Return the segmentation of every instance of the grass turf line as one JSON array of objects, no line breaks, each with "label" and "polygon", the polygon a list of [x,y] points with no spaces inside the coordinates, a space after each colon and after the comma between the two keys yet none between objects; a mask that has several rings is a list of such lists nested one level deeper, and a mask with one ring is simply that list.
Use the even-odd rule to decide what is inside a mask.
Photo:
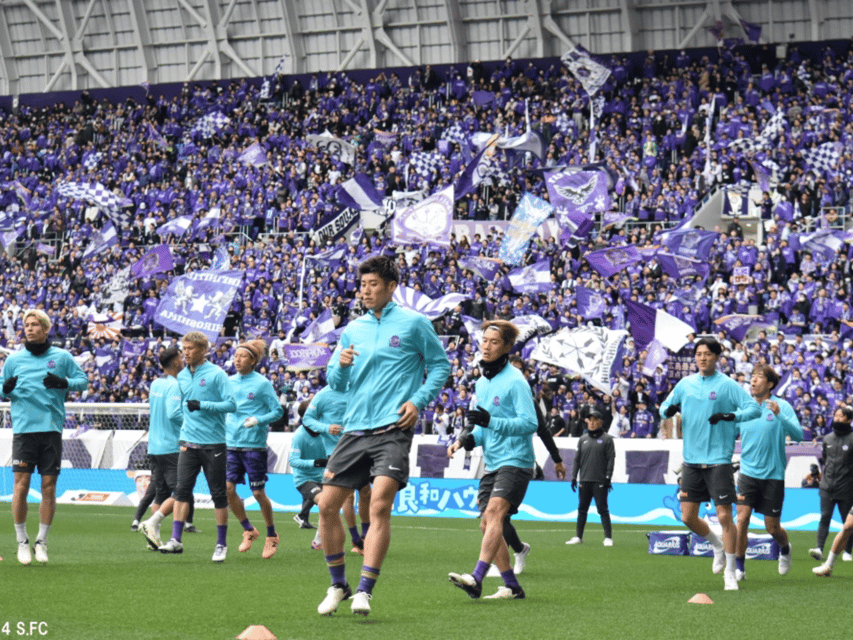
[{"label": "grass turf line", "polygon": [[[810,573],[816,563],[806,555],[815,534],[793,531],[794,561],[790,574],[779,577],[776,562],[747,562],[747,580],[739,592],[724,592],[722,577],[711,574],[710,559],[650,556],[645,535],[651,527],[615,526],[613,548],[603,548],[600,525],[588,525],[584,545],[571,547],[564,544],[574,533],[574,523],[517,522],[520,537],[533,546],[525,572],[519,579],[527,594],[526,601],[473,601],[448,581],[447,572],[470,572],[476,563],[481,535],[475,519],[394,518],[392,544],[376,588],[368,620],[352,615],[346,601],[333,618],[320,617],[315,610],[330,583],[321,552],[309,549],[313,531],[299,530],[287,513],[278,513],[279,553],[270,561],[261,560],[262,537],[247,554],[239,554],[240,526],[230,519],[228,559],[221,566],[210,562],[216,537],[212,511],[197,510],[196,523],[204,533],[184,535],[185,551],[182,555],[166,555],[149,551],[141,534],[128,531],[133,512],[130,508],[60,505],[49,540],[49,565],[25,567],[18,564],[9,503],[1,503],[0,514],[6,533],[0,537],[2,596],[0,600],[0,625],[10,622],[10,637],[17,637],[17,622],[47,622],[48,639],[232,639],[250,624],[263,624],[280,638],[425,639],[445,637],[484,638],[708,638],[720,624],[758,624],[765,634],[838,637],[843,629],[840,616],[806,615],[807,611],[824,611],[828,603],[846,601],[853,583],[853,563],[838,562],[832,579],[817,578]],[[347,546],[347,575],[353,587],[357,584],[361,561]],[[709,594],[715,606],[689,605],[687,600],[698,591]],[[37,510],[30,507],[28,531],[32,542],[36,531]],[[483,595],[496,592],[501,579],[486,579]],[[168,537],[172,520],[166,519],[161,530]],[[251,513],[253,524],[262,525],[259,513]]]}]

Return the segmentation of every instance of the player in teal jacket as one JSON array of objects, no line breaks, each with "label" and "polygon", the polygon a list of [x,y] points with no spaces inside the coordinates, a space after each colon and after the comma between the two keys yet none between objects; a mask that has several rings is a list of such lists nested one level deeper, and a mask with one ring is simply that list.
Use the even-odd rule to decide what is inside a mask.
[{"label": "player in teal jacket", "polygon": [[68,352],[52,345],[48,337],[52,324],[47,314],[40,310],[31,309],[26,311],[23,318],[25,338],[24,349],[10,354],[6,360],[2,373],[2,395],[11,401],[11,414],[13,431],[12,446],[12,463],[14,474],[12,509],[18,545],[18,559],[22,564],[31,565],[32,556],[26,531],[27,501],[32,473],[38,468],[41,478],[40,527],[33,549],[37,562],[48,563],[47,540],[56,507],[56,485],[62,462],[62,432],[65,421],[65,397],[68,390],[83,391],[88,387],[87,376]]},{"label": "player in teal jacket", "polygon": [[480,480],[478,505],[482,514],[481,528],[483,535],[479,559],[472,574],[449,573],[450,580],[472,598],[479,598],[482,591],[482,581],[494,560],[505,583],[490,599],[520,599],[526,596],[518,582],[510,561],[508,547],[503,536],[503,523],[506,516],[517,512],[533,474],[535,460],[532,438],[538,427],[538,421],[529,384],[520,370],[509,364],[509,353],[518,336],[518,329],[506,320],[484,322],[481,346],[483,376],[476,383],[476,408],[469,412],[468,421],[476,426],[471,436],[463,435],[447,449],[450,457],[462,446],[469,450],[477,445],[482,446],[487,472]]},{"label": "player in teal jacket", "polygon": [[235,349],[234,364],[238,372],[229,378],[237,410],[226,415],[226,442],[227,448],[226,489],[229,506],[243,528],[243,539],[237,550],[247,552],[261,533],[251,524],[245,509],[244,503],[236,491],[236,484],[244,484],[247,474],[252,494],[258,504],[266,525],[266,535],[262,558],[268,559],[275,555],[279,542],[279,537],[275,529],[272,505],[265,492],[268,465],[267,440],[270,423],[282,417],[283,411],[270,381],[254,369],[265,355],[267,350],[267,343],[259,338],[241,344]]},{"label": "player in teal jacket", "polygon": [[[737,431],[736,423],[751,420],[761,415],[761,408],[743,388],[726,375],[716,370],[717,363],[722,351],[721,345],[713,338],[703,338],[696,342],[694,357],[698,372],[680,380],[661,406],[661,417],[670,418],[680,411],[682,415],[683,445],[683,465],[680,495],[683,523],[695,533],[707,539],[714,548],[713,573],[718,574],[724,570],[724,586],[726,590],[737,590],[736,565],[736,550],[737,530],[732,517],[732,505],[736,500],[732,459]],[[699,504],[713,499],[719,522],[723,530],[722,540],[699,515]]]},{"label": "player in teal jacket", "polygon": [[745,579],[745,560],[748,543],[748,527],[753,509],[764,516],[766,531],[773,536],[780,548],[779,573],[783,575],[789,571],[791,563],[790,546],[786,530],[781,526],[781,514],[784,497],[784,479],[787,462],[785,451],[786,438],[799,443],[803,438],[803,432],[793,408],[787,401],[771,394],[772,389],[778,384],[779,376],[771,366],[760,364],[754,367],[751,379],[751,391],[756,402],[760,404],[762,411],[760,417],[738,424],[742,446],[737,492],[737,539],[736,575],[739,581]]}]

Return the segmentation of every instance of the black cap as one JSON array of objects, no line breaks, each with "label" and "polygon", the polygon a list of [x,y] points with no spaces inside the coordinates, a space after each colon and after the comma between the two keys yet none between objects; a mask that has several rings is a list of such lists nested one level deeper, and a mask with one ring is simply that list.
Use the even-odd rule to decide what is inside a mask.
[{"label": "black cap", "polygon": [[599,407],[595,405],[591,405],[589,411],[588,416],[600,419],[603,419],[603,413]]}]

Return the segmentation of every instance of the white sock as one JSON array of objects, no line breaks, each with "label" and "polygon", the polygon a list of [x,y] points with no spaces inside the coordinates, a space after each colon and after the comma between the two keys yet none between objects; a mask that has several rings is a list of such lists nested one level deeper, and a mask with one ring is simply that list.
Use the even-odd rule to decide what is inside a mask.
[{"label": "white sock", "polygon": [[47,543],[49,531],[51,526],[50,524],[39,523],[39,531],[37,539],[45,543]]},{"label": "white sock", "polygon": [[28,537],[26,531],[26,522],[19,524],[15,522],[15,526],[17,541],[20,545],[21,544],[28,542]]},{"label": "white sock", "polygon": [[314,537],[314,543],[316,543],[318,545],[322,544],[321,543],[321,539],[319,530],[318,530]]},{"label": "white sock", "polygon": [[834,552],[830,551],[827,556],[826,563],[830,568],[833,567],[837,556]]},{"label": "white sock", "polygon": [[726,564],[725,571],[728,573],[734,573],[736,569],[736,553],[730,553],[726,552]]},{"label": "white sock", "polygon": [[157,527],[161,523],[165,516],[159,511],[155,511],[152,515],[149,520],[149,522],[152,526]]},{"label": "white sock", "polygon": [[709,542],[710,542],[715,549],[720,550],[724,546],[722,541],[718,535],[710,528],[707,534],[703,536]]}]

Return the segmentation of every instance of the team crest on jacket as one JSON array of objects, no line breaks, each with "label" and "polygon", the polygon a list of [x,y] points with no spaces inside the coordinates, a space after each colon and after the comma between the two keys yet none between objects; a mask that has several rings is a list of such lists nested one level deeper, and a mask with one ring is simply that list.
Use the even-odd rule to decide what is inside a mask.
[{"label": "team crest on jacket", "polygon": [[206,381],[205,379],[201,379],[199,383],[199,386],[204,387],[206,386]]},{"label": "team crest on jacket", "polygon": [[718,399],[717,398],[717,396],[716,392],[712,391],[709,394],[709,399],[714,400]]},{"label": "team crest on jacket", "polygon": [[767,414],[766,419],[767,421],[771,421],[774,419],[774,415],[772,411]]},{"label": "team crest on jacket", "polygon": [[395,348],[396,348],[400,347],[401,343],[399,336],[395,335],[389,339],[389,346]]},{"label": "team crest on jacket", "polygon": [[49,362],[48,360],[47,367],[49,369],[53,369],[57,366],[56,365],[55,361],[51,360]]},{"label": "team crest on jacket", "polygon": [[252,400],[256,397],[255,396],[254,393],[250,392],[247,396],[247,399]]},{"label": "team crest on jacket", "polygon": [[500,406],[500,398],[497,396],[496,395],[493,399],[492,404],[495,406]]}]

